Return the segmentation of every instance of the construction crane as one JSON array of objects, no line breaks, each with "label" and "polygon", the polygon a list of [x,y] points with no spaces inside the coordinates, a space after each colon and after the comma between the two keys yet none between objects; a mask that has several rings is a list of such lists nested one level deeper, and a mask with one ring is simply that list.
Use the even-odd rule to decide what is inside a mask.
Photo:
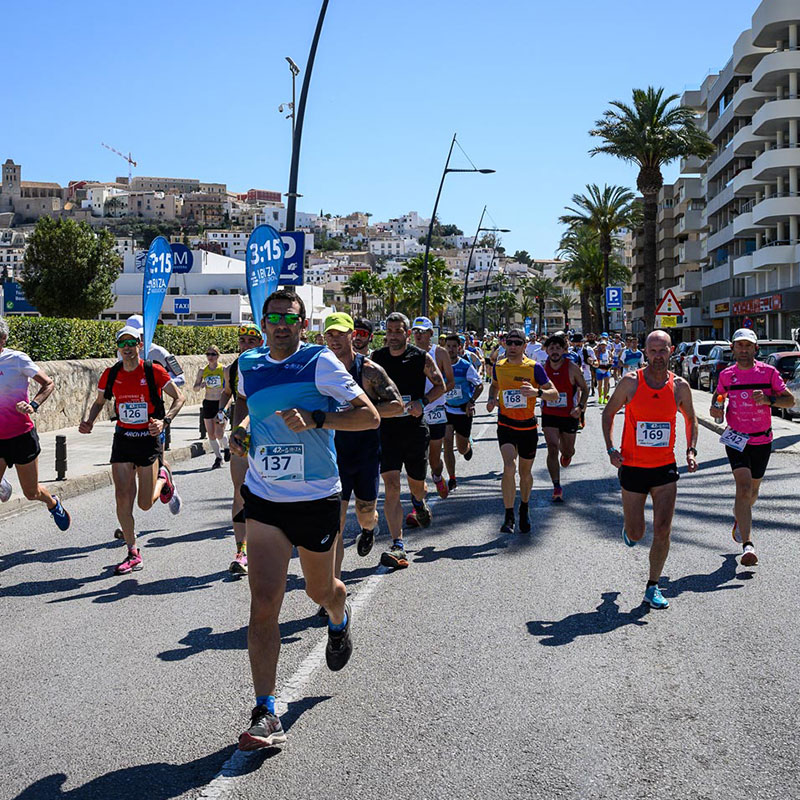
[{"label": "construction crane", "polygon": [[133,160],[130,151],[127,155],[106,144],[101,142],[102,146],[116,154],[125,160],[129,164],[128,183],[130,187],[132,179],[132,168],[137,166],[137,162]]}]

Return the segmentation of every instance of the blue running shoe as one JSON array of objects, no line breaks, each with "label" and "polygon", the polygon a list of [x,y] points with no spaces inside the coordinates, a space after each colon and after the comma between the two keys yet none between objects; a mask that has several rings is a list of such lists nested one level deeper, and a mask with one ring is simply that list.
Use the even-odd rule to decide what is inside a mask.
[{"label": "blue running shoe", "polygon": [[65,531],[70,527],[71,519],[69,514],[63,507],[60,500],[57,496],[54,496],[55,506],[49,510],[57,526],[61,531]]},{"label": "blue running shoe", "polygon": [[624,527],[623,526],[622,533],[622,537],[625,544],[629,547],[634,547],[636,543],[636,542],[629,539],[627,535]]},{"label": "blue running shoe", "polygon": [[658,585],[647,587],[644,597],[645,602],[649,604],[652,609],[664,609],[669,607],[669,603],[663,596]]}]

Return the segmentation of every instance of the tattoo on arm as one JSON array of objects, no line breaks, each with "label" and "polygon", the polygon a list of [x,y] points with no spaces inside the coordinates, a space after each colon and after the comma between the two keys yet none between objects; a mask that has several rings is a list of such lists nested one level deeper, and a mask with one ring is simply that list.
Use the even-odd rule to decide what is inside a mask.
[{"label": "tattoo on arm", "polygon": [[425,374],[434,387],[440,387],[443,389],[445,385],[443,377],[433,357],[429,353],[426,354],[425,369]]},{"label": "tattoo on arm", "polygon": [[376,405],[388,402],[396,401],[402,404],[402,398],[396,386],[382,367],[374,362],[368,361],[364,363],[362,374],[369,389],[368,395]]}]

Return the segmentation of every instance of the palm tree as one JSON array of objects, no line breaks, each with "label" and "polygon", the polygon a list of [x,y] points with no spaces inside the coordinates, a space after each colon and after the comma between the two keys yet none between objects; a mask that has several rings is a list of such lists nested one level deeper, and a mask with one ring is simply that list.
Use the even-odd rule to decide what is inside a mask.
[{"label": "palm tree", "polygon": [[693,110],[681,105],[669,107],[679,98],[677,94],[664,97],[664,88],[647,87],[647,90],[633,89],[633,106],[614,100],[590,134],[604,139],[604,144],[590,150],[591,155],[606,153],[620,158],[639,167],[637,187],[643,197],[644,259],[644,319],[647,330],[654,328],[656,301],[657,267],[657,243],[656,238],[658,194],[663,185],[662,167],[680,157],[697,156],[705,159],[714,153],[715,149],[706,133],[697,127]]},{"label": "palm tree", "polygon": [[[604,285],[609,286],[609,265],[613,239],[620,229],[635,226],[639,221],[639,213],[634,194],[625,187],[604,185],[602,190],[595,184],[587,184],[587,194],[574,194],[571,202],[578,208],[566,207],[570,213],[560,217],[560,221],[568,225],[585,225],[597,232],[604,266]],[[608,331],[609,325],[609,314],[606,308],[603,327]]]},{"label": "palm tree", "polygon": [[383,297],[385,306],[388,310],[391,313],[397,310],[398,302],[402,292],[402,281],[399,276],[391,274],[382,279],[380,291]]},{"label": "palm tree", "polygon": [[525,279],[524,290],[535,304],[538,309],[538,331],[542,332],[545,305],[547,300],[555,296],[556,292],[556,286],[554,281],[549,278],[536,276]]},{"label": "palm tree", "polygon": [[381,288],[379,278],[368,270],[358,270],[351,275],[343,287],[343,292],[347,297],[361,294],[361,314],[366,318],[368,314],[367,304],[368,302],[368,297],[378,294]]},{"label": "palm tree", "polygon": [[564,316],[564,329],[567,330],[570,324],[569,314],[571,309],[576,305],[575,296],[570,292],[563,289],[553,298],[557,306]]},{"label": "palm tree", "polygon": [[[443,259],[429,256],[428,260],[429,304],[435,317],[438,313],[440,318],[449,303],[461,297],[460,288],[452,283],[452,272]],[[411,316],[416,316],[421,306],[421,296],[423,256],[416,256],[407,261],[399,277],[402,283],[401,296],[405,307]]]}]

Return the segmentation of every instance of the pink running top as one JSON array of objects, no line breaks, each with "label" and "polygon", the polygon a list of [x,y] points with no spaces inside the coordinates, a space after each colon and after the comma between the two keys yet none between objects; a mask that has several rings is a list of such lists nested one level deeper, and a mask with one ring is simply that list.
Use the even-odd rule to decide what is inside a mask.
[{"label": "pink running top", "polygon": [[23,434],[31,430],[34,426],[29,415],[18,412],[16,408],[17,403],[21,401],[28,401],[28,380],[38,373],[38,369],[32,360],[24,353],[4,347],[0,353],[0,440],[9,439]]},{"label": "pink running top", "polygon": [[[717,392],[726,394],[728,399],[726,414],[726,421],[729,427],[737,432],[751,435],[749,443],[754,445],[771,443],[772,439],[771,424],[771,410],[770,406],[756,405],[753,400],[753,391],[759,389],[768,395],[777,395],[786,389],[785,383],[776,367],[755,360],[753,368],[746,370],[741,369],[735,364],[723,370],[719,377]],[[762,435],[753,436],[754,432]]]}]

